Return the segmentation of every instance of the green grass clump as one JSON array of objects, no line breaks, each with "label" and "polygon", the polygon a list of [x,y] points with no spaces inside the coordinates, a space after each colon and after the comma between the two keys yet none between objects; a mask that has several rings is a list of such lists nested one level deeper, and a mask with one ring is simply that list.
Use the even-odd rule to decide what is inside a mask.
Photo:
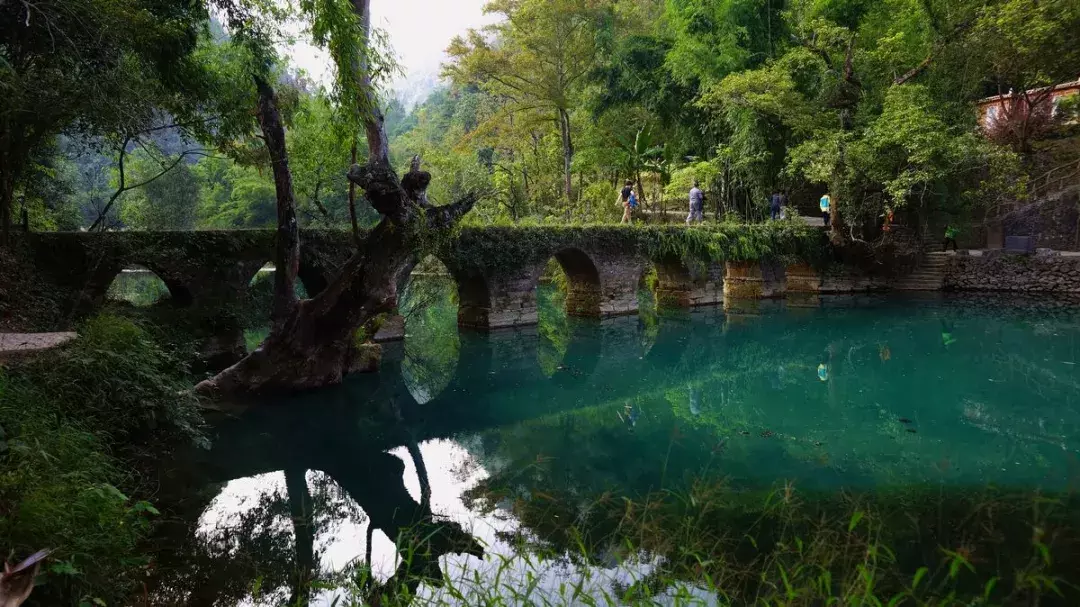
[{"label": "green grass clump", "polygon": [[114,317],[97,317],[80,328],[78,340],[14,369],[0,370],[0,428],[4,429],[0,451],[0,534],[4,550],[21,557],[44,547],[56,550],[45,571],[45,584],[34,592],[33,602],[51,605],[98,599],[121,605],[130,595],[148,561],[139,554],[139,542],[148,536],[156,510],[143,498],[153,491],[142,463],[183,441],[202,441],[201,420],[193,397],[186,394],[185,367],[132,322]]},{"label": "green grass clump", "polygon": [[736,492],[722,483],[702,482],[686,493],[659,492],[635,501],[608,495],[585,506],[578,497],[546,495],[516,502],[511,509],[524,526],[511,538],[514,554],[489,554],[484,565],[430,567],[440,556],[428,543],[397,547],[400,562],[392,579],[379,582],[363,562],[317,582],[316,590],[334,589],[340,605],[546,605],[685,605],[866,606],[1076,605],[1080,594],[1076,579],[1080,542],[1075,499],[996,489],[907,489],[868,494],[801,494],[788,483],[770,492]]}]

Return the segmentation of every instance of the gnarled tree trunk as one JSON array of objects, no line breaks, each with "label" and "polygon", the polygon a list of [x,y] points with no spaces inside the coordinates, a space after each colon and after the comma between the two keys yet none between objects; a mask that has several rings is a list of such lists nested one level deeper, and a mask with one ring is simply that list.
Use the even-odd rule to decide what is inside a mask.
[{"label": "gnarled tree trunk", "polygon": [[277,214],[277,223],[275,253],[275,285],[271,317],[273,330],[279,329],[289,318],[298,303],[295,288],[299,267],[299,228],[297,222],[291,172],[289,166],[284,130],[273,89],[262,77],[256,76],[255,81],[258,92],[258,118],[270,159],[275,183]]},{"label": "gnarled tree trunk", "polygon": [[[276,259],[284,275],[275,280],[275,315],[270,334],[260,348],[223,372],[195,387],[199,393],[221,396],[237,396],[305,390],[338,383],[351,367],[355,353],[354,336],[358,328],[377,315],[395,308],[397,278],[418,251],[422,234],[431,239],[430,231],[447,230],[476,203],[472,193],[452,204],[433,208],[427,203],[426,190],[432,175],[420,169],[420,158],[414,158],[410,171],[400,179],[392,167],[382,115],[368,77],[366,65],[361,61],[356,68],[363,72],[365,102],[368,112],[364,119],[369,152],[367,166],[353,165],[348,174],[349,180],[365,191],[366,197],[383,218],[341,270],[339,276],[313,300],[297,301],[291,290],[299,258],[298,235],[294,237],[295,217],[283,130],[279,117],[275,119],[276,105],[260,91],[260,121],[274,167],[279,221]],[[366,33],[369,26],[368,0],[354,0],[354,7]]]}]

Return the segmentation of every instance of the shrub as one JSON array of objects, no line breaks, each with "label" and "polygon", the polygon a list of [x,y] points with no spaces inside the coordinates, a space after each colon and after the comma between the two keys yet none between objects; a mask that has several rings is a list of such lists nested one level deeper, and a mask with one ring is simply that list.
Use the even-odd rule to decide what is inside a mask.
[{"label": "shrub", "polygon": [[19,373],[42,401],[55,404],[59,413],[82,422],[97,436],[106,436],[113,444],[136,446],[145,442],[153,432],[155,445],[166,436],[183,439],[198,436],[200,423],[196,398],[187,391],[191,387],[184,379],[187,373],[186,365],[164,350],[150,338],[146,331],[131,321],[113,316],[98,316],[82,326],[77,340],[27,366]]},{"label": "shrub", "polygon": [[579,218],[586,221],[614,223],[620,221],[625,209],[618,203],[618,189],[607,181],[590,183],[581,193],[581,199],[578,204]]},{"label": "shrub", "polygon": [[149,503],[129,496],[148,492],[137,472],[141,455],[159,455],[181,441],[203,441],[195,399],[185,394],[184,367],[132,322],[114,317],[96,317],[81,328],[79,339],[17,369],[0,373],[0,427],[4,431],[0,448],[0,537],[6,538],[5,547],[22,556],[45,547],[57,550],[46,573],[47,584],[34,593],[42,605],[96,598],[120,605],[127,598],[147,560],[138,555],[138,543],[148,535],[155,510]]}]

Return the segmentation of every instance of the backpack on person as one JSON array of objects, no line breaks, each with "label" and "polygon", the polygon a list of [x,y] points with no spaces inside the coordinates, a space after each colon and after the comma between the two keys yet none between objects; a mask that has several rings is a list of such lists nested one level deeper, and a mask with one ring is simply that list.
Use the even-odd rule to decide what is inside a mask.
[{"label": "backpack on person", "polygon": [[631,209],[636,209],[638,203],[636,195],[634,192],[631,192],[628,201],[629,205]]}]

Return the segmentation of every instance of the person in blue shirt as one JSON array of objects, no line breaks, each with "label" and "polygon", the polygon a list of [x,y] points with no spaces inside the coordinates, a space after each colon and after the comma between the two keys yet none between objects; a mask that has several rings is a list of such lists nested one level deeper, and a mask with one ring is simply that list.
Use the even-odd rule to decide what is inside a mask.
[{"label": "person in blue shirt", "polygon": [[819,205],[821,211],[825,227],[830,227],[831,197],[827,192],[820,198]]},{"label": "person in blue shirt", "polygon": [[619,202],[624,208],[624,212],[621,223],[627,224],[631,223],[631,219],[633,206],[636,206],[636,196],[633,187],[633,181],[627,180],[624,187],[619,194]]}]

